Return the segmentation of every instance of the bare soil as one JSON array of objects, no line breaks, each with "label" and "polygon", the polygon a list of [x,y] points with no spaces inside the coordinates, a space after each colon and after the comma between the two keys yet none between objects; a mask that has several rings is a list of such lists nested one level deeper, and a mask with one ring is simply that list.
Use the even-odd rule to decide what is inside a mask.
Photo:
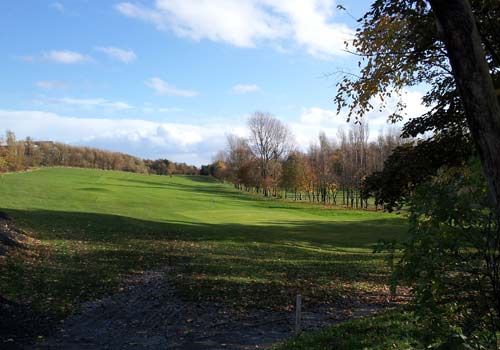
[{"label": "bare soil", "polygon": [[[32,345],[27,349],[195,349],[215,350],[220,349],[265,349],[277,342],[293,336],[294,321],[294,311],[280,312],[269,310],[231,310],[220,304],[199,303],[184,301],[177,294],[169,279],[170,271],[146,273],[139,277],[128,281],[122,292],[103,299],[84,304],[80,312],[63,321],[53,335]],[[365,316],[375,313],[391,304],[386,302],[365,302],[348,301],[332,306],[303,306],[302,328],[306,331],[318,329],[353,318]]]}]

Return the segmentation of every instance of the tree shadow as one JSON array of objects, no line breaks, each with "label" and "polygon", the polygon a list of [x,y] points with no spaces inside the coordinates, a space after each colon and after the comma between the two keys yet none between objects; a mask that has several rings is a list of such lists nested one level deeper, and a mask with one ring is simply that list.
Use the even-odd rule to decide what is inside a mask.
[{"label": "tree shadow", "polygon": [[405,225],[400,218],[384,218],[373,220],[319,221],[315,220],[289,221],[281,221],[277,220],[257,223],[253,225],[234,223],[209,223],[191,220],[144,220],[126,216],[85,212],[43,210],[37,209],[31,210],[5,209],[0,209],[35,232],[43,232],[43,239],[62,239],[67,240],[119,242],[134,239],[144,240],[171,239],[191,241],[191,240],[244,242],[253,242],[275,244],[310,244],[318,247],[329,248],[369,248],[381,239],[396,240],[405,237]]},{"label": "tree shadow", "polygon": [[[111,186],[137,188],[160,189],[169,189],[178,191],[189,192],[199,195],[200,194],[207,194],[215,196],[221,196],[227,198],[242,200],[246,202],[254,202],[259,203],[260,201],[255,198],[247,194],[232,188],[222,183],[218,183],[219,187],[214,187],[214,180],[208,181],[201,179],[196,180],[197,176],[193,176],[188,178],[193,181],[206,184],[211,186],[200,186],[192,185],[176,182],[158,182],[145,180],[122,178],[114,179],[114,181],[118,180],[122,182],[137,184],[138,185],[121,185],[113,183],[106,184],[106,186]],[[265,202],[265,199],[261,200]]]},{"label": "tree shadow", "polygon": [[0,278],[0,292],[17,300],[31,300],[41,309],[71,312],[81,302],[94,299],[117,290],[124,276],[172,266],[178,270],[173,281],[184,297],[196,300],[212,300],[248,306],[274,307],[287,306],[286,302],[297,290],[311,300],[323,301],[335,299],[341,294],[355,295],[354,289],[378,287],[387,281],[388,270],[383,261],[383,256],[372,254],[370,247],[380,239],[404,239],[399,219],[368,220],[362,223],[303,221],[293,223],[274,221],[251,225],[233,223],[219,224],[177,220],[151,221],[116,215],[80,212],[2,209],[21,226],[32,231],[33,237],[40,239],[44,246],[36,262],[12,263]]}]

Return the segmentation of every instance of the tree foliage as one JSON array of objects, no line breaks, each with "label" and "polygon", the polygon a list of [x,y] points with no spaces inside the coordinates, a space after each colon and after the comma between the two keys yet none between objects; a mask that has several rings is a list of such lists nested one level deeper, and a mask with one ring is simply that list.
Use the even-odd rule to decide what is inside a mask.
[{"label": "tree foliage", "polygon": [[[473,153],[473,146],[469,139],[463,139],[455,137],[434,137],[434,138],[407,143],[397,147],[384,163],[383,170],[372,173],[364,179],[361,188],[362,196],[367,197],[375,197],[375,204],[383,206],[388,211],[402,208],[411,198],[420,184],[424,183],[437,173],[442,166],[459,166]],[[437,153],[436,150],[444,150]]]},{"label": "tree foliage", "polygon": [[[463,132],[466,127],[463,107],[457,91],[447,54],[439,35],[434,16],[427,2],[423,0],[377,0],[372,3],[371,9],[359,21],[360,25],[354,39],[349,48],[359,59],[360,74],[346,73],[338,84],[338,92],[335,99],[338,109],[348,108],[349,116],[358,119],[374,108],[373,101],[378,96],[381,100],[380,109],[387,110],[389,98],[399,95],[405,87],[424,84],[430,88],[425,95],[423,101],[431,110],[423,116],[407,123],[403,134],[415,136],[427,131],[442,132]],[[498,88],[500,73],[500,4],[495,0],[475,0],[471,2],[492,74]],[[398,121],[405,106],[401,101],[389,119]]]},{"label": "tree foliage", "polygon": [[481,173],[479,162],[476,160],[466,166],[441,168],[436,176],[431,177],[417,188],[409,202],[410,224],[411,239],[405,245],[395,271],[395,281],[404,281],[412,285],[417,306],[416,312],[421,325],[425,330],[425,343],[444,349],[461,347],[449,347],[458,342],[476,348],[496,349],[496,333],[500,325],[500,277],[499,273],[500,259],[500,231],[493,204],[489,199],[487,183]]},{"label": "tree foliage", "polygon": [[341,130],[334,140],[321,131],[316,143],[311,144],[306,154],[296,150],[285,124],[268,115],[257,113],[249,121],[250,139],[228,134],[226,149],[218,153],[211,165],[202,167],[203,172],[232,183],[239,189],[261,193],[267,196],[283,197],[335,205],[340,204],[355,208],[366,208],[368,204],[367,199],[360,191],[363,178],[374,171],[381,170],[385,159],[389,156],[394,148],[401,144],[401,140],[393,130],[381,134],[376,141],[368,142],[369,129],[367,124],[352,124],[347,131]]},{"label": "tree foliage", "polygon": [[[419,319],[426,331],[426,343],[430,348],[453,349],[496,349],[500,307],[499,284],[500,245],[499,210],[492,199],[498,196],[498,132],[500,123],[498,109],[500,79],[500,2],[493,0],[476,0],[468,1],[375,0],[371,8],[360,20],[360,26],[351,49],[360,57],[360,75],[345,75],[340,83],[336,99],[339,109],[349,107],[349,116],[360,118],[373,108],[372,101],[377,97],[383,101],[409,86],[428,86],[423,102],[430,108],[428,113],[405,124],[403,137],[425,135],[428,139],[398,148],[385,163],[383,171],[375,173],[364,181],[365,195],[372,194],[389,209],[409,204],[411,240],[404,247],[394,276],[413,286]],[[467,162],[471,155],[480,156],[483,169],[489,183],[490,197],[485,177],[481,174],[479,161]],[[390,119],[399,120],[404,106],[400,103]],[[480,91],[492,97],[490,75],[498,95],[490,99],[482,97]],[[472,62],[485,67],[481,73]]]},{"label": "tree foliage", "polygon": [[[440,165],[449,165],[449,160],[462,155],[460,160],[465,161],[473,153],[472,140],[466,120],[465,110],[458,92],[447,54],[438,29],[434,15],[427,1],[419,0],[378,0],[373,2],[371,8],[359,21],[360,25],[355,38],[350,48],[359,58],[360,74],[345,74],[338,85],[339,89],[335,99],[339,110],[348,107],[350,117],[360,119],[373,108],[373,99],[382,98],[381,109],[387,108],[386,102],[390,97],[400,94],[405,87],[425,85],[428,89],[422,101],[429,109],[427,113],[406,123],[402,131],[402,137],[416,137],[424,134],[429,140],[416,144],[413,148],[400,151],[411,159],[422,159],[420,155],[426,155],[432,159],[429,166],[420,161],[420,171],[408,161],[407,165],[414,172],[430,175],[430,169],[435,173]],[[493,0],[473,0],[471,4],[479,30],[492,77],[498,90],[500,86],[500,2]],[[426,180],[425,176],[415,175],[406,177],[410,182],[402,182],[397,173],[389,170],[381,174],[376,174],[368,180],[372,193],[379,183],[377,193],[381,200],[390,199],[384,204],[389,207],[399,201],[403,201],[408,192],[406,187],[418,185],[415,181]],[[400,103],[390,117],[392,121],[401,120],[404,104]],[[391,182],[401,184],[399,190],[393,186],[387,187]],[[392,194],[384,193],[384,188],[391,190]],[[400,199],[392,197],[397,193],[401,193]],[[442,147],[444,143],[454,147]],[[400,171],[408,173],[402,166]],[[388,164],[388,169],[396,167]]]},{"label": "tree foliage", "polygon": [[4,139],[0,138],[0,172],[14,172],[36,167],[42,167],[61,166],[123,171],[141,173],[148,173],[160,175],[183,174],[193,175],[200,173],[195,166],[190,166],[184,163],[176,163],[166,159],[152,160],[144,160],[130,155],[117,152],[112,152],[89,147],[79,147],[51,141],[35,141],[29,137],[24,140],[17,140],[13,132],[7,131]]}]

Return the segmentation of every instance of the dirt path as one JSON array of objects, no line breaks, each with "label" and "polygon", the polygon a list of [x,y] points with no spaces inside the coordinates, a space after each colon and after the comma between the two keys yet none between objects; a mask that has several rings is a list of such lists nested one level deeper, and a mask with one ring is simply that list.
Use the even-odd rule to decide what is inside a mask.
[{"label": "dirt path", "polygon": [[[272,344],[292,336],[294,317],[292,312],[277,312],[262,310],[250,310],[244,315],[237,315],[221,305],[184,302],[177,297],[174,289],[169,283],[165,273],[149,273],[134,281],[120,293],[104,299],[85,304],[81,312],[66,319],[59,330],[52,337],[27,349],[199,349],[209,350],[222,349],[246,349],[267,348]],[[368,315],[381,309],[381,305],[359,305],[350,306],[350,309],[319,307],[309,310],[305,307],[303,317],[303,330],[318,329],[350,318]]]}]

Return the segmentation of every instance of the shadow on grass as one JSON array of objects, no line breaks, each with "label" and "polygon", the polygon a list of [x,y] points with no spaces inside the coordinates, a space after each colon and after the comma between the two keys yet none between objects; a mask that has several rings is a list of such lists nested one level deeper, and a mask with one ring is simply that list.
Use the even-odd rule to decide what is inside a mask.
[{"label": "shadow on grass", "polygon": [[[119,184],[113,183],[105,184],[108,186],[155,189],[173,190],[193,193],[197,195],[202,194],[206,194],[216,196],[222,196],[226,198],[241,200],[248,202],[255,202],[255,198],[243,192],[236,190],[229,186],[213,180],[206,180],[202,179],[198,176],[186,177],[196,183],[200,183],[203,185],[191,185],[177,182],[174,177],[172,181],[156,181],[137,179],[124,178],[114,179],[127,184]],[[220,188],[214,187],[214,183]],[[165,178],[169,179],[171,178],[167,177]]]},{"label": "shadow on grass", "polygon": [[342,294],[356,295],[357,290],[377,288],[387,280],[387,269],[383,262],[383,256],[371,254],[369,247],[380,239],[403,239],[403,225],[397,225],[399,219],[384,219],[360,222],[270,222],[258,225],[228,224],[212,224],[183,221],[156,222],[115,215],[41,210],[23,210],[1,209],[9,214],[20,226],[33,231],[33,235],[43,243],[31,261],[10,260],[0,276],[0,293],[17,300],[28,300],[41,309],[65,313],[71,312],[80,303],[115,291],[124,276],[171,265],[177,269],[174,282],[183,296],[195,300],[215,300],[243,306],[255,306],[279,308],[286,307],[297,291],[301,292],[306,300],[333,301]]},{"label": "shadow on grass", "polygon": [[405,225],[400,218],[386,218],[374,220],[344,221],[318,221],[314,220],[304,221],[270,221],[253,225],[233,223],[221,224],[176,220],[152,221],[117,215],[81,212],[69,212],[45,210],[28,210],[0,209],[20,223],[36,232],[40,232],[42,239],[56,239],[86,241],[99,241],[115,243],[134,239],[145,240],[172,239],[190,241],[194,240],[248,243],[261,243],[293,245],[299,243],[327,249],[340,248],[371,248],[379,239],[400,239],[404,237]]}]

